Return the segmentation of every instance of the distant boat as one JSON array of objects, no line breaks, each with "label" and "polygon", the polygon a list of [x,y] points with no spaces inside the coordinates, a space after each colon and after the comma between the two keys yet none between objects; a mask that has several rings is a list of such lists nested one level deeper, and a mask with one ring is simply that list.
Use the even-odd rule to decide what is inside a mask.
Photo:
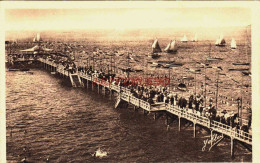
[{"label": "distant boat", "polygon": [[226,44],[226,42],[223,36],[224,35],[220,35],[218,39],[216,40],[215,45],[218,46],[225,46]]},{"label": "distant boat", "polygon": [[187,91],[187,88],[185,84],[184,83],[180,83],[177,88],[182,91]]},{"label": "distant boat", "polygon": [[162,52],[161,48],[160,48],[158,40],[156,39],[152,45],[152,53],[157,53]]},{"label": "distant boat", "polygon": [[231,64],[235,65],[249,65],[249,63],[247,62],[236,62]]},{"label": "distant boat", "polygon": [[243,75],[250,76],[251,76],[251,72],[242,71]]},{"label": "distant boat", "polygon": [[194,39],[193,37],[192,42],[197,42],[198,41],[197,36],[197,34],[195,34]]},{"label": "distant boat", "polygon": [[7,70],[11,71],[20,71],[20,69],[15,69],[10,68],[10,69]]},{"label": "distant boat", "polygon": [[165,52],[170,53],[176,53],[177,51],[177,47],[176,42],[174,39],[173,41],[171,40],[170,42],[164,50]]},{"label": "distant boat", "polygon": [[194,78],[195,77],[184,76],[183,79],[188,80],[193,80]]},{"label": "distant boat", "polygon": [[235,68],[230,68],[229,71],[248,71],[250,69],[248,68],[241,68],[233,69]]},{"label": "distant boat", "polygon": [[166,61],[160,60],[162,61],[158,61],[158,63],[162,63],[171,64],[175,62],[176,61]]},{"label": "distant boat", "polygon": [[152,67],[161,67],[162,65],[156,62],[151,62],[153,63],[149,66]]},{"label": "distant boat", "polygon": [[188,40],[185,34],[181,40],[181,42],[188,42]]},{"label": "distant boat", "polygon": [[38,43],[43,41],[42,38],[41,38],[39,33],[38,32],[35,38],[34,36],[33,42],[38,42]]},{"label": "distant boat", "polygon": [[210,61],[216,61],[223,60],[223,58],[213,57],[208,57],[207,60]]},{"label": "distant boat", "polygon": [[236,49],[237,48],[235,39],[233,38],[232,37],[231,45],[231,49]]}]

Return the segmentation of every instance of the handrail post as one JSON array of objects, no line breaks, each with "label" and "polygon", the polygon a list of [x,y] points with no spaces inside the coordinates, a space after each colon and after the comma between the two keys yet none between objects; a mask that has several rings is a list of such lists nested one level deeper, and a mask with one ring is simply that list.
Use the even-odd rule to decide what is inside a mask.
[{"label": "handrail post", "polygon": [[120,88],[119,92],[119,96],[121,100],[121,84],[120,87],[118,88]]}]

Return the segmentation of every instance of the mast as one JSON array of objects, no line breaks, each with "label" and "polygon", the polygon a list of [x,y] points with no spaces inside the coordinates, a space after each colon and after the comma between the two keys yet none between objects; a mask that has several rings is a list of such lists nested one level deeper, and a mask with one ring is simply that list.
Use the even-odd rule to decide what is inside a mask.
[{"label": "mast", "polygon": [[196,70],[194,71],[195,75],[195,97],[196,95]]},{"label": "mast", "polygon": [[217,78],[216,83],[217,81],[216,86],[216,109],[217,111],[218,101],[218,90],[219,76],[219,70],[217,70]]},{"label": "mast", "polygon": [[243,79],[243,74],[241,77],[242,83],[241,91],[240,95],[241,93],[241,98],[240,111],[240,125],[242,125],[242,114],[243,100],[243,82],[244,84]]},{"label": "mast", "polygon": [[210,42],[209,53],[209,58],[211,58],[211,44]]},{"label": "mast", "polygon": [[171,68],[169,66],[169,93],[171,90],[171,71],[170,70]]},{"label": "mast", "polygon": [[204,83],[204,90],[205,102],[204,100],[205,106],[203,107],[206,107],[206,99],[207,101],[206,96],[206,63],[204,66],[205,75],[204,80],[205,85]]},{"label": "mast", "polygon": [[127,62],[128,60],[127,65],[128,63],[127,72],[127,77],[129,80],[129,51],[128,53],[128,58]]}]

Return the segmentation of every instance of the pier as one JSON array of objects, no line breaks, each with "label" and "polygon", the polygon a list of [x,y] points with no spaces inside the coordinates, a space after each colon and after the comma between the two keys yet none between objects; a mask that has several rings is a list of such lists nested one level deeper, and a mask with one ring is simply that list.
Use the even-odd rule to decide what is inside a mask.
[{"label": "pier", "polygon": [[[163,103],[157,104],[151,104],[148,102],[135,97],[131,94],[130,90],[124,87],[113,84],[111,82],[103,80],[91,74],[90,75],[82,72],[78,72],[70,73],[70,71],[66,70],[64,66],[48,60],[47,59],[39,58],[39,62],[43,65],[44,68],[51,72],[54,72],[70,80],[73,87],[88,87],[86,88],[97,86],[99,92],[109,92],[111,98],[114,93],[118,94],[116,99],[115,108],[116,108],[123,104],[128,104],[123,106],[132,105],[136,109],[142,109],[144,114],[153,114],[154,119],[158,119],[162,115],[166,115],[166,122],[167,128],[174,120],[178,121],[178,127],[181,132],[181,121],[185,120],[188,124],[193,126],[193,137],[196,138],[198,129],[195,127],[198,126],[204,128],[210,132],[211,146],[209,150],[213,147],[218,145],[223,139],[227,138],[230,140],[230,144],[231,156],[234,157],[235,142],[238,142],[250,151],[252,151],[252,136],[251,134],[240,129],[235,129],[228,125],[215,121],[203,116],[200,116],[192,112],[189,112],[186,108],[182,109],[177,106]],[[212,144],[214,138],[213,133],[217,133],[223,137],[214,144]]]}]

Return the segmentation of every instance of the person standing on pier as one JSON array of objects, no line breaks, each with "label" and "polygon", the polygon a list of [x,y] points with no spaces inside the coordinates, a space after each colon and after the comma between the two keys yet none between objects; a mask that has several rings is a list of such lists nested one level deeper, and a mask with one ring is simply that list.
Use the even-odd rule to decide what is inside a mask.
[{"label": "person standing on pier", "polygon": [[170,100],[171,105],[174,105],[174,99],[173,95],[171,95]]}]

